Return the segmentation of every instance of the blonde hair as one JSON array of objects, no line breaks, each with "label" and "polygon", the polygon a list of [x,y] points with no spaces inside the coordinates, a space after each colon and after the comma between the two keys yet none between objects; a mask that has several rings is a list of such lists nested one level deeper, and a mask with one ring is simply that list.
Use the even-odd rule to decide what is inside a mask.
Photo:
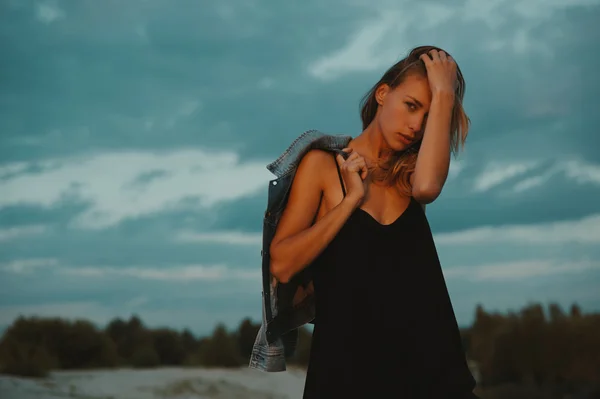
[{"label": "blonde hair", "polygon": [[[381,78],[364,97],[361,102],[361,117],[364,131],[374,120],[379,105],[375,97],[377,89],[385,83],[393,89],[403,83],[407,76],[414,74],[426,77],[427,73],[424,62],[418,57],[434,49],[441,51],[445,51],[437,47],[431,46],[419,46],[410,51],[409,55],[395,64],[387,70]],[[396,184],[409,196],[411,192],[410,177],[414,171],[421,142],[419,141],[406,150],[392,154],[386,161],[380,161],[370,170],[373,181],[382,183],[390,186]],[[457,65],[457,78],[458,82],[455,94],[455,101],[453,109],[450,132],[451,138],[451,151],[455,156],[460,149],[464,147],[470,125],[470,121],[462,105],[465,89],[465,82],[459,67]]]}]

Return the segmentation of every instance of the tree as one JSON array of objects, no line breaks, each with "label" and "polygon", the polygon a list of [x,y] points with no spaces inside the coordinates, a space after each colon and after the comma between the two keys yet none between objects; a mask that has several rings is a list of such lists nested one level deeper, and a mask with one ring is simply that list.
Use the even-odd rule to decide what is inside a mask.
[{"label": "tree", "polygon": [[239,327],[238,332],[239,339],[238,343],[241,356],[245,359],[249,359],[251,355],[255,340],[257,335],[260,328],[260,324],[253,324],[249,318],[245,318],[241,323]]},{"label": "tree", "polygon": [[160,364],[165,365],[179,365],[183,364],[186,355],[180,334],[175,331],[166,328],[153,331],[153,338],[154,348],[159,359]]},{"label": "tree", "polygon": [[219,322],[212,335],[202,347],[201,354],[201,360],[203,365],[213,367],[237,367],[242,364],[237,346],[233,339],[229,335],[224,325]]}]

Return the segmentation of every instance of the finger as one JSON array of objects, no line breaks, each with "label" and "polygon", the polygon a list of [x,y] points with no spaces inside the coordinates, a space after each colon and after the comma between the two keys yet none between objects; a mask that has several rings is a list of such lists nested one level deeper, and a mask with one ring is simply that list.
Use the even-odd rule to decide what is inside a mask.
[{"label": "finger", "polygon": [[360,157],[361,156],[357,153],[352,153],[347,159],[347,161],[352,161]]},{"label": "finger", "polygon": [[366,164],[365,159],[361,156],[357,154],[352,154],[357,156],[355,156],[350,159],[350,158],[346,161],[353,165],[361,165]]},{"label": "finger", "polygon": [[342,150],[338,149],[335,149],[333,150],[336,155],[340,155],[343,159],[347,159],[349,156],[350,155],[346,152]]},{"label": "finger", "polygon": [[341,167],[346,161],[349,157],[350,156],[346,153],[340,150],[336,150],[336,157],[335,157],[338,162],[338,163]]},{"label": "finger", "polygon": [[418,57],[424,62],[427,67],[431,65],[432,63],[430,56],[426,53],[423,54]]},{"label": "finger", "polygon": [[429,52],[433,61],[433,62],[440,61],[440,59],[439,54],[437,50],[432,50]]},{"label": "finger", "polygon": [[360,159],[353,161],[348,165],[349,171],[357,172],[363,179],[366,178],[366,177],[368,173],[368,169],[366,163],[364,159]]},{"label": "finger", "polygon": [[347,161],[344,161],[340,168],[342,172],[347,173],[351,173],[356,171],[356,167],[354,163],[354,162],[349,161],[345,160]]},{"label": "finger", "polygon": [[355,160],[351,160],[353,161],[346,161],[343,166],[343,167],[346,171],[351,173],[356,172],[360,172],[360,163]]},{"label": "finger", "polygon": [[367,178],[368,174],[368,168],[366,164],[366,162],[362,162],[361,169],[361,179],[364,180]]},{"label": "finger", "polygon": [[440,51],[439,53],[438,51],[439,59],[444,62],[448,61],[447,60],[447,56],[448,57],[446,53],[444,51]]},{"label": "finger", "polygon": [[455,65],[456,65],[456,61],[453,57],[449,56],[448,57],[449,61],[453,63]]},{"label": "finger", "polygon": [[345,148],[344,148],[340,151],[342,151],[348,155],[352,153],[353,151],[353,149],[351,148],[347,147]]}]

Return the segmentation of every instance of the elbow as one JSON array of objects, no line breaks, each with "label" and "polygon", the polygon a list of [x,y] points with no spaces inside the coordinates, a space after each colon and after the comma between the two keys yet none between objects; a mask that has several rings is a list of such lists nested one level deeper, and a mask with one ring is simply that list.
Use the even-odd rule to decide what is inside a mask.
[{"label": "elbow", "polygon": [[270,272],[273,277],[280,283],[284,284],[289,282],[291,278],[288,268],[281,264],[281,262],[271,260],[270,267]]},{"label": "elbow", "polygon": [[414,197],[416,201],[422,204],[429,204],[436,200],[441,192],[441,187],[432,183],[431,185],[419,186],[413,186],[412,192],[412,196]]},{"label": "elbow", "polygon": [[280,283],[287,283],[292,278],[289,272],[289,268],[285,263],[280,260],[281,259],[278,255],[277,248],[272,242],[270,250],[270,272],[273,277]]}]

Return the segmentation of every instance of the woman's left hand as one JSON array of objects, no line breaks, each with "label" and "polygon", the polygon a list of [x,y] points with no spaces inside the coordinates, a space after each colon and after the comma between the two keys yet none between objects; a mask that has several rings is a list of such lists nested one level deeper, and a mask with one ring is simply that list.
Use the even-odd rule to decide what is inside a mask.
[{"label": "woman's left hand", "polygon": [[420,59],[424,61],[427,71],[427,76],[432,94],[443,93],[454,94],[457,86],[457,67],[454,59],[443,51],[439,51],[434,49],[420,56]]}]

